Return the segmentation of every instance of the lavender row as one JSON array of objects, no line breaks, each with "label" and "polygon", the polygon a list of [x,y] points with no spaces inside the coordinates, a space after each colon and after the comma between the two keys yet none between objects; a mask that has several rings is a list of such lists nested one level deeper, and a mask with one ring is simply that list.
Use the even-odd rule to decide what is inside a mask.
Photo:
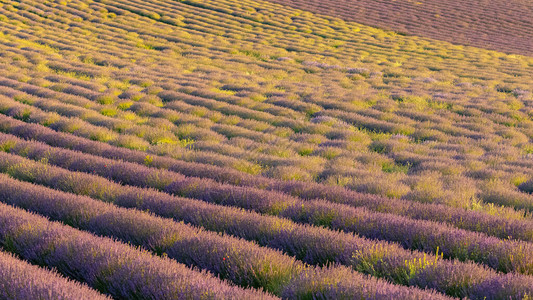
[{"label": "lavender row", "polygon": [[17,258],[10,254],[0,251],[0,299],[18,299],[22,300],[27,299],[37,299],[50,300],[54,299],[91,300],[109,299],[109,298],[82,284],[69,280],[54,272],[30,264]]},{"label": "lavender row", "polygon": [[[371,291],[386,291],[385,295],[422,299],[426,297],[444,298],[437,294],[389,284],[384,281],[368,280],[360,274],[353,271],[347,272],[345,268],[332,267],[328,269],[310,267],[276,250],[260,247],[256,244],[229,236],[224,236],[211,232],[199,230],[191,226],[154,216],[140,210],[121,208],[86,197],[66,193],[14,180],[5,175],[0,175],[0,200],[5,203],[17,206],[66,223],[71,226],[97,234],[119,239],[130,244],[136,245],[176,260],[187,265],[207,270],[223,278],[246,287],[263,288],[277,295],[291,294],[293,298],[301,298],[312,293],[307,290],[293,291],[294,287],[301,286],[302,277],[315,282],[329,282],[338,277],[339,272],[343,274],[343,280],[353,283],[357,282]],[[358,285],[351,285],[341,290],[333,290],[340,298],[355,294],[359,297],[368,297]]]},{"label": "lavender row", "polygon": [[242,186],[260,188],[275,191],[281,191],[305,199],[322,198],[332,202],[345,204],[357,207],[365,207],[374,211],[389,213],[406,216],[410,218],[417,219],[444,222],[463,229],[475,231],[502,238],[510,237],[527,241],[533,241],[533,222],[522,220],[513,220],[480,212],[468,211],[443,205],[421,203],[396,199],[391,199],[368,194],[363,194],[343,188],[314,183],[305,183],[294,181],[286,182],[259,176],[254,176],[234,170],[210,165],[182,161],[160,156],[149,156],[144,152],[120,148],[55,131],[39,125],[27,123],[0,115],[0,130],[26,138],[35,139],[53,146],[71,149],[112,159],[119,159],[140,164],[147,164],[152,167],[169,170],[189,176],[212,179],[218,182]]},{"label": "lavender row", "polygon": [[[76,136],[107,143],[123,147],[152,152],[157,152],[161,149],[156,145],[151,145],[145,140],[135,135],[123,132],[120,134],[107,128],[94,125],[75,117],[70,118],[61,116],[53,112],[45,112],[35,107],[21,103],[0,95],[0,113],[32,123],[38,123],[48,126],[54,130],[71,133]],[[208,160],[212,163],[224,166],[244,165],[253,166],[254,164],[225,155],[212,152],[208,153],[197,151],[184,150],[178,147],[172,148],[177,151],[180,156],[183,152],[193,154],[190,159],[203,161]],[[150,126],[144,128],[152,131]],[[145,135],[145,133],[140,132],[137,134]],[[105,122],[102,119],[98,122]]]},{"label": "lavender row", "polygon": [[100,235],[116,238],[128,243],[145,248],[159,255],[165,255],[189,266],[207,270],[224,279],[230,280],[234,283],[246,287],[264,288],[272,292],[279,292],[282,286],[298,273],[305,271],[304,264],[274,250],[260,247],[255,244],[227,236],[222,236],[212,232],[200,230],[189,225],[153,216],[147,212],[131,209],[122,208],[86,197],[66,193],[25,182],[15,180],[4,174],[0,174],[0,201],[15,206],[34,212],[73,227]]},{"label": "lavender row", "polygon": [[[316,183],[308,183],[293,181],[289,182],[276,180],[262,177],[255,179],[247,174],[243,174],[234,170],[210,172],[209,167],[216,169],[216,167],[203,165],[200,169],[190,166],[185,168],[181,167],[172,167],[177,171],[189,176],[196,176],[212,178],[222,181],[230,176],[229,184],[237,181],[239,185],[266,188],[264,189],[283,191],[304,198],[325,198],[334,202],[338,202],[356,206],[363,206],[376,211],[405,215],[413,218],[445,222],[464,229],[482,232],[502,238],[510,237],[526,240],[533,240],[532,236],[522,237],[523,233],[520,224],[515,224],[514,220],[507,221],[505,217],[494,216],[484,213],[468,211],[458,208],[441,205],[417,203],[412,201],[385,198],[380,196],[359,193],[336,186],[327,186]],[[2,103],[2,110],[7,114],[24,118],[25,113],[30,114],[29,121],[42,123],[48,116],[37,108],[7,100]],[[89,125],[75,131],[77,135],[110,143],[108,134],[102,132],[97,126]],[[533,209],[527,198],[507,202],[505,197],[495,203],[506,206],[497,209],[503,213],[507,209],[516,214],[512,208],[524,210]],[[60,117],[60,121],[53,124],[54,130],[69,130],[69,125],[65,118]],[[138,137],[121,135],[112,139],[116,139],[113,144],[124,146],[121,141],[131,139],[138,140]],[[218,158],[217,163],[225,166],[230,165]],[[395,201],[397,205],[390,205],[391,201]],[[234,157],[232,163],[238,160]],[[150,162],[157,167],[157,163]],[[221,176],[221,172],[230,174],[225,174]],[[210,156],[209,160],[215,158]],[[102,141],[101,137],[106,137]],[[146,154],[142,157],[146,158]]]},{"label": "lavender row", "polygon": [[[333,229],[357,233],[366,237],[399,242],[404,247],[432,253],[439,249],[445,257],[478,262],[502,272],[516,272],[526,274],[533,274],[533,261],[527,259],[533,255],[533,245],[527,242],[512,240],[505,241],[479,233],[454,228],[448,225],[429,221],[413,220],[405,217],[389,214],[371,212],[364,208],[354,208],[346,205],[330,203],[323,200],[303,200],[280,193],[222,184],[207,179],[191,178],[170,171],[154,169],[136,164],[112,160],[68,150],[51,147],[38,143],[17,142],[7,147],[7,151],[28,157],[35,160],[45,159],[49,163],[71,170],[91,173],[126,184],[159,189],[172,194],[190,197],[214,203],[239,207],[291,219],[297,222],[329,227]],[[3,145],[12,137],[2,134]],[[7,161],[10,166],[14,163]]]},{"label": "lavender row", "polygon": [[97,289],[116,298],[137,299],[172,299],[195,298],[233,299],[272,298],[266,294],[253,290],[246,290],[227,284],[208,274],[192,270],[170,259],[153,256],[147,252],[109,239],[92,235],[55,222],[51,222],[44,218],[4,204],[0,204],[0,245],[6,250],[19,255],[24,259],[36,264],[49,266],[74,279],[85,282]]},{"label": "lavender row", "polygon": [[[475,264],[442,260],[440,254],[431,256],[418,252],[411,252],[393,244],[360,238],[348,233],[336,232],[323,228],[297,224],[288,220],[254,213],[235,208],[215,205],[196,200],[176,197],[156,191],[121,185],[94,175],[69,171],[56,167],[48,166],[5,153],[0,153],[0,168],[9,172],[14,177],[47,185],[54,188],[89,196],[124,207],[150,211],[160,216],[172,218],[212,230],[227,233],[257,242],[261,245],[279,249],[292,256],[311,264],[320,264],[341,263],[361,272],[384,278],[400,284],[434,289],[453,296],[477,298],[490,297],[495,294],[508,295],[522,295],[526,293],[533,293],[533,278],[526,276],[513,274],[499,275],[492,270]],[[12,193],[21,195],[32,194],[31,191],[8,191],[4,197],[8,199]],[[56,199],[66,198],[57,191],[52,198]],[[440,274],[446,274],[450,279],[446,281],[441,280]],[[44,189],[36,195],[53,193]],[[9,190],[10,183],[6,183],[5,191]],[[24,184],[19,183],[16,188],[23,188]],[[508,278],[514,278],[511,283]]]},{"label": "lavender row", "polygon": [[[27,94],[26,92],[43,93],[35,91],[35,89],[44,89],[10,79],[4,79],[0,76],[0,94],[9,98],[19,99],[22,103],[18,103],[12,100],[2,99],[1,110],[10,115],[24,118],[33,119],[29,116],[37,114],[53,114],[59,121],[48,125],[56,129],[61,128],[71,131],[73,127],[81,125],[82,129],[75,130],[77,135],[115,144],[145,150],[164,137],[174,141],[179,140],[178,136],[182,138],[191,138],[196,141],[214,140],[220,142],[227,138],[223,135],[219,134],[217,128],[225,128],[230,125],[219,124],[200,129],[196,126],[193,133],[181,134],[180,126],[176,127],[174,123],[178,124],[183,121],[183,117],[174,116],[171,120],[179,119],[179,122],[166,122],[170,127],[163,130],[145,125],[141,126],[131,122],[101,115],[98,111],[98,105],[85,108],[86,104],[82,102],[75,105],[64,103],[61,94],[53,96],[49,95],[41,95],[48,97],[42,98]],[[258,163],[270,165],[274,162],[278,164],[292,164],[301,161],[303,157],[288,159],[265,154],[257,156],[248,150],[238,148],[234,150],[223,154],[217,152],[220,156],[237,160],[250,159],[251,154]],[[128,109],[129,113],[144,111],[151,105],[143,102],[136,102]],[[210,150],[208,146],[195,142],[195,149]],[[159,116],[150,116],[150,120],[155,123],[162,120]],[[73,126],[65,125],[65,121],[71,118],[67,123],[79,123]],[[241,137],[245,129],[239,129]],[[144,113],[139,116],[147,117]],[[250,132],[257,133],[257,131],[250,130]],[[273,135],[270,140],[277,136]],[[25,112],[27,116],[23,117]]]}]

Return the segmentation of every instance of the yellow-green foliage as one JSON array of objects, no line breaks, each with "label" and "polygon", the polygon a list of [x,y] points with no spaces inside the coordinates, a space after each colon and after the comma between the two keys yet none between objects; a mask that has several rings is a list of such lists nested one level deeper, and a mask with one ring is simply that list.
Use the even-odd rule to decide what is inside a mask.
[{"label": "yellow-green foliage", "polygon": [[416,258],[411,261],[405,261],[405,264],[408,269],[407,278],[406,277],[407,282],[417,274],[425,269],[435,265],[436,263],[437,265],[438,260],[443,258],[443,253],[439,253],[439,248],[438,246],[434,257],[432,257],[424,253],[423,257],[416,259]]},{"label": "yellow-green foliage", "polygon": [[7,152],[16,145],[16,142],[14,141],[5,141],[7,142],[0,143],[0,151]]},{"label": "yellow-green foliage", "polygon": [[117,115],[117,111],[113,108],[104,108],[100,110],[100,113],[105,116],[113,117],[113,116]]},{"label": "yellow-green foliage", "polygon": [[426,203],[437,203],[512,218],[519,216],[519,203],[509,198],[504,207],[483,202],[477,188],[495,179],[515,185],[517,194],[527,192],[527,170],[531,168],[533,112],[528,106],[532,99],[531,80],[533,59],[402,34],[260,1],[218,1],[137,1],[135,5],[125,2],[42,1],[33,6],[25,2],[7,1],[0,7],[2,85],[0,89],[0,112],[26,122],[42,124],[56,130],[123,147],[147,152],[145,163],[151,165],[150,155],[158,154],[286,180],[316,181],[362,192]]},{"label": "yellow-green foliage", "polygon": [[114,96],[110,95],[103,95],[97,98],[97,102],[104,105],[110,105],[114,103],[115,101],[115,100]]},{"label": "yellow-green foliage", "polygon": [[240,171],[254,175],[261,173],[262,169],[262,167],[260,165],[252,163],[242,161],[238,161],[231,166],[234,168]]},{"label": "yellow-green foliage", "polygon": [[127,102],[122,102],[117,105],[117,106],[119,109],[124,110],[128,109],[133,103],[132,101],[125,101]]},{"label": "yellow-green foliage", "polygon": [[146,141],[142,139],[135,136],[127,135],[121,135],[117,140],[115,143],[119,146],[131,149],[144,151],[148,149],[149,145],[150,144]]},{"label": "yellow-green foliage", "polygon": [[149,155],[146,155],[145,159],[144,160],[145,165],[150,166],[152,164],[153,160],[153,156]]}]

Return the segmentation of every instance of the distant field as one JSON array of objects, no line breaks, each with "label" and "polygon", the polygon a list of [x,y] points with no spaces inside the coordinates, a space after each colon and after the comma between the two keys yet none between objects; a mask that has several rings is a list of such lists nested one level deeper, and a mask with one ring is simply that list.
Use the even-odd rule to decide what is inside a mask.
[{"label": "distant field", "polygon": [[446,41],[456,44],[468,45],[510,53],[533,56],[533,2],[526,0],[476,0],[458,1],[422,0],[418,1],[404,0],[271,0],[271,2],[287,5],[299,9],[341,18],[347,21],[352,21],[387,29],[407,34],[427,37]]},{"label": "distant field", "polygon": [[509,54],[421,37],[404,35],[264,1],[218,0],[16,1],[0,0],[0,264],[10,266],[0,270],[0,298],[87,299],[203,299],[345,299],[529,299],[533,294],[533,57]]}]

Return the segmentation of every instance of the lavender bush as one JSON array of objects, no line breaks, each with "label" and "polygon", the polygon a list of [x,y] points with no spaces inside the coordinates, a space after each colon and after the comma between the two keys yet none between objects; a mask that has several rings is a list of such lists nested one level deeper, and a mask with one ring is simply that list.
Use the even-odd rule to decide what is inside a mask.
[{"label": "lavender bush", "polygon": [[[291,182],[278,181],[268,178],[241,173],[231,169],[177,160],[155,155],[148,155],[144,152],[123,149],[54,131],[44,127],[33,124],[29,124],[0,115],[0,127],[2,131],[11,133],[22,137],[35,139],[53,146],[71,149],[112,159],[120,159],[131,162],[147,165],[161,169],[167,169],[188,176],[213,179],[218,182],[236,185],[253,187],[283,192],[306,199],[322,198],[332,202],[345,204],[357,207],[361,206],[376,211],[406,216],[414,219],[429,220],[447,223],[459,228],[481,232],[501,238],[513,238],[533,242],[533,222],[521,221],[472,211],[468,211],[437,204],[428,204],[396,199],[390,199],[368,194],[362,194],[342,188],[311,183]],[[17,143],[23,142],[17,139]]]},{"label": "lavender bush", "polygon": [[41,299],[45,300],[60,299],[78,299],[90,300],[111,299],[84,285],[67,279],[54,272],[30,264],[17,258],[10,254],[0,251],[0,299]]},{"label": "lavender bush", "polygon": [[[54,284],[71,291],[57,273],[88,284],[102,294],[117,298],[267,298],[275,296],[291,299],[438,299],[450,296],[467,299],[528,299],[532,297],[533,211],[533,133],[531,81],[532,57],[507,54],[530,48],[530,36],[531,2],[494,0],[480,9],[461,1],[424,1],[424,5],[402,1],[353,1],[253,0],[173,1],[158,0],[72,1],[19,0],[0,3],[0,176],[0,200],[62,222],[54,223],[16,208],[0,205],[0,251],[16,252],[16,265],[32,263],[40,286],[32,285],[32,273],[0,268],[0,298],[31,297],[60,297]],[[459,45],[403,34],[422,24],[449,28],[432,37],[443,40],[459,36]],[[354,11],[364,12],[374,24],[378,15],[405,14],[385,20],[393,32],[352,22]],[[461,37],[475,36],[475,45],[499,45],[499,52],[461,45]],[[453,16],[441,9],[437,15],[431,9],[452,6]],[[26,278],[29,289],[22,291]]]},{"label": "lavender bush", "polygon": [[[63,222],[71,226],[107,236],[117,238],[125,242],[140,246],[188,265],[207,270],[242,286],[263,288],[276,294],[281,294],[299,278],[319,282],[334,279],[336,271],[310,267],[272,249],[259,247],[255,244],[231,237],[200,230],[187,225],[156,217],[137,210],[120,208],[85,197],[68,194],[27,183],[19,182],[0,174],[2,180],[0,198],[3,202],[24,208]],[[403,288],[380,281],[368,280],[353,271],[349,272],[343,271],[343,278],[351,282],[358,282],[370,287],[374,286],[383,288],[416,298],[433,294],[418,290]],[[344,297],[351,295],[365,295],[365,291],[353,286],[337,292]],[[304,294],[295,296],[300,299]],[[433,297],[441,297],[434,293]]]},{"label": "lavender bush", "polygon": [[173,194],[195,198],[214,203],[241,207],[259,212],[286,217],[298,222],[318,225],[360,234],[367,237],[399,242],[405,247],[433,253],[438,249],[447,257],[481,262],[499,271],[529,274],[533,273],[533,263],[526,258],[533,253],[533,248],[530,243],[519,241],[508,241],[504,243],[499,239],[482,234],[454,228],[450,226],[434,222],[415,220],[396,215],[371,212],[363,208],[355,208],[340,204],[334,204],[321,200],[303,200],[283,194],[245,187],[238,187],[214,182],[206,179],[192,178],[164,170],[153,169],[135,164],[111,160],[79,153],[68,150],[53,149],[42,145],[31,149],[15,145],[8,150],[14,153],[22,151],[26,156],[36,160],[45,159],[50,163],[73,170],[96,174],[116,181],[135,186],[156,188]]},{"label": "lavender bush", "polygon": [[[296,224],[290,221],[270,216],[264,216],[229,207],[214,205],[195,200],[175,197],[155,191],[120,185],[92,175],[71,172],[55,167],[34,167],[39,164],[14,156],[0,153],[0,155],[8,155],[15,168],[11,168],[10,174],[19,178],[27,180],[29,175],[34,181],[67,191],[88,195],[122,206],[148,210],[161,216],[173,218],[204,227],[211,230],[233,234],[269,247],[277,248],[310,264],[325,264],[336,262],[350,266],[359,271],[388,279],[404,285],[428,286],[455,296],[472,296],[490,295],[491,290],[476,290],[478,294],[471,293],[478,285],[498,277],[495,272],[477,265],[452,262],[440,259],[442,253],[438,252],[432,256],[405,250],[393,244],[362,239],[349,234],[329,231],[325,229]],[[3,197],[8,201],[14,201],[31,209],[38,209],[34,202],[42,198],[43,208],[39,212],[52,211],[51,216],[61,211],[61,206],[72,201],[73,196],[29,184],[24,184],[5,178]],[[509,285],[509,281],[502,279],[502,284],[497,289],[527,293],[530,288],[527,279],[524,284],[517,280],[517,285]],[[238,277],[239,271],[229,277],[246,282],[258,282],[246,277]],[[438,274],[455,274],[449,281],[442,281]],[[222,268],[215,268],[214,272],[227,272]],[[147,236],[151,236],[159,230],[155,228]],[[132,239],[140,243],[139,239],[126,236],[127,240]],[[55,208],[49,203],[58,203],[59,208]],[[133,221],[125,221],[126,226],[131,226]],[[107,234],[114,227],[110,227],[103,232]],[[0,159],[0,165],[5,166],[5,160]],[[82,214],[86,210],[76,209]],[[284,267],[274,268],[276,272]],[[36,197],[26,197],[33,193]],[[123,231],[131,233],[131,228]],[[80,198],[82,203],[88,200]],[[85,183],[74,185],[73,182]],[[62,219],[79,219],[71,217]]]},{"label": "lavender bush", "polygon": [[241,289],[227,284],[206,273],[192,270],[167,258],[156,257],[145,251],[105,238],[98,237],[60,224],[51,222],[44,218],[0,203],[0,245],[6,250],[17,254],[26,260],[36,264],[41,264],[56,268],[60,272],[74,279],[83,281],[101,292],[120,298],[145,298],[168,299],[196,298],[205,297],[223,299],[231,298],[248,299],[252,298],[263,299],[274,298],[258,291]]}]

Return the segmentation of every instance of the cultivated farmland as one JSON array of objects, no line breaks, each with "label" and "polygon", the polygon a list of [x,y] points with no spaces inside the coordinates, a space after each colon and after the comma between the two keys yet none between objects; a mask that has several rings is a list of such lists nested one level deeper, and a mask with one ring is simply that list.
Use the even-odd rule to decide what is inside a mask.
[{"label": "cultivated farmland", "polygon": [[[532,11],[503,15],[504,27],[490,35],[497,20],[484,23],[490,32],[484,37],[474,25],[468,31],[448,15],[434,30],[446,25],[463,35],[456,40],[450,35],[418,32],[428,6],[433,10],[440,2],[397,4],[412,15],[382,8],[384,15],[400,13],[405,19],[419,12],[421,21],[405,30],[424,37],[409,36],[360,24],[378,25],[379,14],[362,8],[372,1],[315,1],[157,0],[21,1],[0,0],[0,299],[453,299],[530,299],[533,295],[533,62],[530,34]],[[483,20],[500,6],[496,0],[484,11],[466,9],[463,21]],[[489,40],[491,50],[451,44],[446,41],[477,45]],[[399,32],[404,21],[387,18],[384,24]]]},{"label": "cultivated farmland", "polygon": [[365,0],[361,1],[347,0],[270,0],[274,2],[309,11],[338,17],[348,21],[355,21],[368,25],[395,31],[401,34],[410,34],[443,40],[453,43],[474,46],[510,53],[533,56],[533,5],[532,1],[518,0],[478,0],[474,1],[430,0],[413,1],[409,0]]}]

